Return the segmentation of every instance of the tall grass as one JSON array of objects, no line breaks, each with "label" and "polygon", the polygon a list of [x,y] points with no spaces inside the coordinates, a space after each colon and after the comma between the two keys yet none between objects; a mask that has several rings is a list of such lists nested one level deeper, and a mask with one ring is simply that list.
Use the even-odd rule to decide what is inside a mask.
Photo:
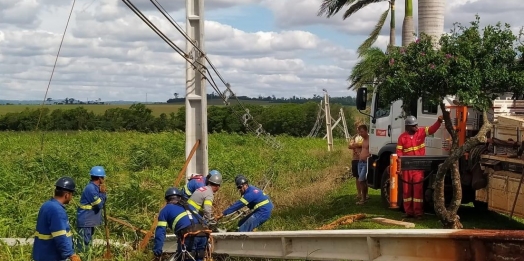
[{"label": "tall grass", "polygon": [[[72,176],[81,190],[89,181],[89,169],[95,165],[105,166],[107,173],[108,197],[107,206],[109,215],[125,220],[138,227],[149,230],[154,214],[158,212],[166,188],[172,185],[185,160],[184,133],[143,134],[134,132],[118,133],[96,132],[46,132],[43,151],[40,150],[40,133],[5,132],[0,134],[0,157],[4,161],[0,165],[0,201],[4,202],[0,212],[0,237],[31,237],[34,232],[37,214],[41,204],[52,196],[54,182],[61,176]],[[275,217],[262,226],[260,230],[300,229],[300,223],[306,226],[308,218],[301,220],[290,220],[278,213],[286,213],[295,206],[316,202],[339,185],[337,180],[345,171],[350,159],[343,140],[335,140],[336,151],[328,153],[325,140],[284,137],[277,138],[284,145],[282,151],[276,152],[258,138],[248,135],[212,134],[209,139],[209,168],[220,170],[224,176],[225,183],[217,195],[216,210],[222,210],[239,197],[233,183],[234,176],[241,173],[247,176],[254,185],[262,187],[269,176],[273,177],[266,191],[275,203]],[[29,260],[31,247],[12,247],[0,246],[0,260]],[[120,225],[110,222],[111,237],[115,240],[131,242],[140,240],[135,233]],[[76,224],[75,204],[79,202],[80,192],[67,209],[72,227]],[[97,247],[84,260],[95,260],[103,254],[103,247]],[[125,251],[120,251],[115,259],[142,260],[139,256],[130,257]],[[103,239],[102,228],[95,233],[95,238]],[[151,256],[146,256],[144,260],[150,260]]]}]

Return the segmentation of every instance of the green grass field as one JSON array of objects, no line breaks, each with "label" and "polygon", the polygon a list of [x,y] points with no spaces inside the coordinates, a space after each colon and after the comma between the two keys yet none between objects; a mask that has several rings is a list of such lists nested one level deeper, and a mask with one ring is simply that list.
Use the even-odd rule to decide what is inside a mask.
[{"label": "green grass field", "polygon": [[[85,107],[88,111],[92,111],[96,114],[103,114],[107,110],[113,108],[121,108],[128,109],[132,104],[111,104],[105,105],[83,104],[61,105],[47,105],[47,104],[43,106],[51,110],[60,109],[73,109],[80,106]],[[146,107],[152,110],[154,116],[158,116],[162,113],[170,114],[172,112],[177,112],[179,108],[183,106],[183,103],[173,103],[171,104],[147,104]],[[38,105],[0,105],[0,116],[9,113],[13,113],[20,112],[26,109],[37,109],[41,107],[41,105]],[[258,101],[255,100],[251,101],[242,101],[242,104],[248,104],[268,106],[282,104],[280,103],[269,103],[265,101]],[[209,106],[224,106],[224,103],[220,100],[209,100],[208,103]],[[232,104],[237,104],[236,102],[232,102]]]},{"label": "green grass field", "polygon": [[[57,132],[45,133],[43,151],[40,146],[41,133],[0,132],[0,157],[4,160],[0,167],[1,201],[4,205],[0,209],[0,237],[29,237],[33,234],[39,206],[51,197],[54,181],[62,175],[73,176],[81,189],[88,181],[88,172],[91,167],[99,164],[105,166],[108,172],[108,215],[125,220],[138,227],[148,230],[161,203],[165,189],[172,185],[184,161],[184,133],[143,134],[134,132],[118,133],[94,132]],[[215,206],[218,212],[239,198],[233,183],[233,177],[240,173],[245,174],[255,186],[265,185],[264,176],[273,176],[271,185],[266,190],[274,202],[276,207],[271,219],[261,227],[258,231],[293,230],[314,229],[347,215],[363,213],[370,217],[384,217],[400,220],[402,213],[384,208],[381,204],[379,191],[370,190],[371,200],[364,206],[356,205],[354,179],[348,179],[347,168],[351,159],[344,140],[335,140],[335,152],[326,152],[326,140],[285,137],[276,138],[283,144],[282,152],[277,152],[270,148],[261,140],[253,136],[245,135],[211,134],[209,142],[209,168],[221,170],[225,178],[225,183],[217,194]],[[524,229],[524,223],[508,220],[505,216],[490,212],[481,213],[466,205],[459,211],[465,228]],[[0,260],[18,261],[29,260],[31,247],[10,247],[0,246]],[[116,240],[129,242],[136,239],[135,234],[126,228],[110,222],[111,237]],[[352,229],[356,228],[373,229],[394,228],[374,223],[368,218],[339,228]],[[152,254],[140,255],[118,251],[114,260],[152,260]],[[417,228],[441,228],[435,216],[428,215],[425,220],[415,222]],[[94,248],[83,260],[98,260],[103,255],[104,246]],[[76,221],[74,203],[66,207],[73,227]],[[95,238],[104,239],[102,228],[95,233]],[[271,166],[275,171],[266,174]],[[78,202],[80,195],[76,195],[74,202]]]}]

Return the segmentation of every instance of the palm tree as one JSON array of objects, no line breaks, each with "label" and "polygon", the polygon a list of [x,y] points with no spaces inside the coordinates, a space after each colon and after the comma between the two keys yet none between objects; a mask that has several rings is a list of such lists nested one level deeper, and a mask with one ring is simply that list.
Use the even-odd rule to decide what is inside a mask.
[{"label": "palm tree", "polygon": [[[413,0],[405,0],[405,14],[403,22],[402,33],[402,46],[406,46],[413,42],[414,38],[414,32],[413,11]],[[420,20],[420,15],[419,18]]]},{"label": "palm tree", "polygon": [[444,24],[445,0],[418,0],[418,27],[420,33],[424,33],[432,37],[432,39],[436,45],[437,45],[440,38],[443,33],[444,29]]},{"label": "palm tree", "polygon": [[388,15],[391,11],[390,22],[390,35],[389,46],[395,46],[395,0],[327,0],[323,0],[317,15],[320,16],[326,15],[327,19],[334,15],[338,13],[344,6],[349,5],[349,7],[344,13],[343,18],[344,20],[357,12],[361,9],[365,7],[370,4],[384,2],[386,1],[389,2],[389,7],[386,11],[382,13],[374,29],[370,34],[368,38],[361,44],[357,50],[360,56],[366,50],[370,48],[375,42],[378,37]]}]

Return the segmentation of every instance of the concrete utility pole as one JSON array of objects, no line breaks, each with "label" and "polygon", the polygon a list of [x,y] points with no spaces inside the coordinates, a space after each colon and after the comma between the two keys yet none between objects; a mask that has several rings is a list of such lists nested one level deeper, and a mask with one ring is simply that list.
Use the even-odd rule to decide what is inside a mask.
[{"label": "concrete utility pole", "polygon": [[[199,71],[203,72],[203,67],[195,63],[197,70],[188,62],[186,62],[186,95],[185,99],[186,117],[186,125],[185,134],[186,132],[185,154],[187,159],[191,151],[197,140],[200,140],[200,144],[189,164],[186,170],[186,177],[190,177],[193,173],[207,175],[208,171],[208,139],[207,116],[207,100],[206,83],[205,79]],[[205,53],[204,44],[204,0],[186,0],[186,32],[189,38],[193,40],[201,51]],[[186,52],[190,55],[193,62],[197,62],[204,65],[205,63],[204,53],[200,53],[189,41],[186,41]]]},{"label": "concrete utility pole", "polygon": [[328,144],[328,151],[332,151],[333,149],[333,140],[331,124],[331,120],[329,99],[328,93],[326,89],[323,89],[324,93],[325,91],[324,97],[324,101],[325,109],[324,107],[325,112],[327,140]]}]

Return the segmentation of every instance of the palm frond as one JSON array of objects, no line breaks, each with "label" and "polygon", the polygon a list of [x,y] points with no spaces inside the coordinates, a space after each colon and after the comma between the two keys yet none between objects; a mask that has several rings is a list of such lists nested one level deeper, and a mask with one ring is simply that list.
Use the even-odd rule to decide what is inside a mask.
[{"label": "palm frond", "polygon": [[368,85],[376,81],[381,79],[380,70],[386,58],[384,51],[377,47],[372,47],[362,52],[362,57],[353,68],[351,73],[347,80],[351,83],[348,89],[356,89],[363,86]]},{"label": "palm frond", "polygon": [[352,4],[344,14],[343,17],[344,20],[368,5],[374,3],[383,2],[387,0],[359,0]]},{"label": "palm frond", "polygon": [[326,15],[327,18],[333,16],[339,12],[344,6],[353,4],[353,3],[358,0],[323,0],[323,1],[320,6],[317,16],[321,16]]},{"label": "palm frond", "polygon": [[376,41],[385,23],[385,22],[390,10],[390,8],[389,8],[383,13],[382,13],[374,29],[370,34],[368,38],[358,47],[357,52],[359,54],[359,58],[361,57],[363,52],[371,47]]}]

